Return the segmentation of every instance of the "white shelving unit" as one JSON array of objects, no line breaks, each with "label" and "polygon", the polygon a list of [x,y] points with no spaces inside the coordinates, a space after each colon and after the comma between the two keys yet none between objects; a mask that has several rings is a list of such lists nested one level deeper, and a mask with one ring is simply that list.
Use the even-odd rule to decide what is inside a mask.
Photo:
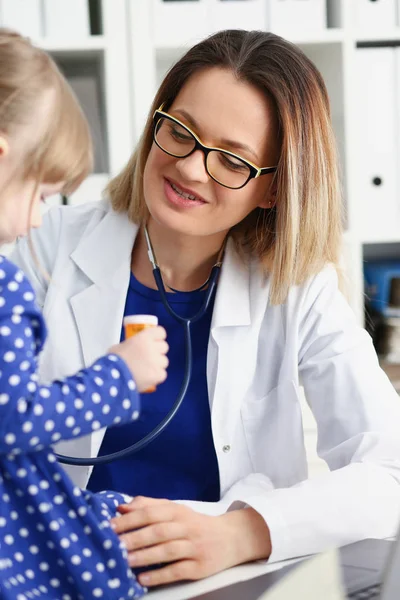
[{"label": "white shelving unit", "polygon": [[[235,27],[271,30],[299,45],[316,64],[324,76],[330,96],[333,122],[341,158],[346,209],[346,226],[343,262],[349,283],[347,291],[348,297],[360,323],[364,322],[363,245],[369,241],[378,244],[399,243],[400,258],[400,203],[397,198],[400,193],[399,162],[400,152],[399,135],[392,138],[394,130],[400,134],[400,126],[387,120],[389,112],[400,116],[400,0],[378,0],[372,4],[369,0],[327,0],[327,21],[325,26],[296,23],[281,24],[275,29],[269,26],[270,3],[278,0],[205,0],[169,1],[161,0],[130,0],[131,81],[134,92],[133,107],[134,139],[137,140],[143,127],[155,90],[165,72],[191,45],[205,36],[221,28]],[[379,129],[380,125],[385,132],[380,139],[392,139],[392,148],[396,147],[384,164],[388,173],[379,192],[383,198],[391,178],[397,181],[397,195],[386,199],[387,214],[376,215],[380,208],[374,204],[373,176],[367,178],[359,152],[365,145],[365,133],[367,129]],[[364,80],[373,89],[383,75],[378,68],[360,74],[359,65],[369,51],[360,46],[375,45],[378,53],[381,47],[392,48],[392,66],[386,63],[386,73],[397,70],[397,89],[390,98],[383,99],[386,109],[375,116],[362,116],[367,99],[360,80],[364,74]],[[368,229],[367,209],[374,232],[373,236]],[[305,0],[304,4],[310,4],[316,0]],[[390,154],[386,149],[383,159]],[[379,232],[376,224],[381,223]]]},{"label": "white shelving unit", "polygon": [[[167,70],[192,44],[218,29],[232,27],[242,28],[269,29],[268,24],[269,7],[268,0],[208,0],[178,1],[152,0],[130,0],[131,79],[134,92],[133,108],[134,135],[137,140],[143,127],[155,90]],[[299,45],[318,66],[325,78],[331,98],[332,114],[342,159],[346,197],[349,202],[351,185],[349,181],[352,170],[349,163],[349,148],[351,144],[347,126],[351,120],[347,110],[347,98],[353,93],[349,90],[352,80],[351,72],[355,43],[346,20],[346,0],[337,0],[333,17],[329,17],[335,27],[316,25],[312,26],[307,22],[295,28],[292,23],[279,25],[279,34]],[[352,300],[353,307],[361,314],[356,295]],[[353,264],[351,271],[357,271],[358,264]],[[353,243],[352,237],[347,235],[347,243]],[[362,282],[357,285],[362,290]],[[316,0],[306,0],[311,3]]]},{"label": "white shelving unit", "polygon": [[[128,26],[129,4],[126,0],[97,0],[97,11],[100,23],[100,30],[94,34],[80,36],[73,32],[66,31],[63,35],[45,35],[44,0],[40,0],[36,7],[41,11],[42,33],[40,37],[32,36],[32,42],[50,53],[67,73],[70,65],[82,76],[93,76],[97,78],[98,96],[102,144],[97,143],[94,135],[96,149],[102,156],[102,170],[90,175],[77,192],[69,199],[71,204],[98,199],[109,178],[119,172],[128,159],[132,151],[133,140],[130,71],[130,47]],[[18,18],[14,16],[12,24],[3,21],[2,24],[18,30]],[[27,6],[31,7],[30,0],[19,0],[21,12]],[[49,205],[51,206],[61,202],[61,197],[50,198]],[[22,33],[30,35],[26,28],[25,20],[21,18]],[[0,17],[4,17],[4,0],[0,0]],[[84,3],[89,7],[89,0],[80,0]]]},{"label": "white shelving unit", "polygon": [[[226,27],[269,29],[270,3],[279,0],[97,0],[101,13],[102,29],[99,34],[78,38],[74,35],[59,38],[41,37],[33,40],[60,61],[74,60],[83,65],[91,61],[97,61],[101,80],[101,95],[103,107],[105,147],[101,149],[107,156],[108,169],[91,175],[71,200],[73,204],[98,198],[109,177],[117,173],[127,160],[142,131],[156,88],[167,69],[194,43],[213,32]],[[360,159],[360,144],[364,144],[365,131],[374,124],[371,119],[367,123],[360,108],[365,102],[360,85],[360,56],[371,51],[357,46],[374,45],[377,53],[383,45],[387,53],[391,54],[397,85],[392,99],[382,96],[386,109],[376,116],[375,129],[382,128],[387,139],[394,135],[391,146],[397,150],[390,155],[390,177],[396,181],[396,194],[400,194],[399,161],[400,151],[398,142],[400,130],[400,123],[388,123],[386,118],[390,110],[397,116],[400,112],[400,0],[378,0],[372,4],[369,0],[327,0],[328,16],[326,26],[306,20],[303,24],[281,23],[275,32],[299,45],[316,64],[324,76],[330,95],[333,121],[341,157],[347,214],[344,242],[344,265],[351,283],[348,289],[349,300],[361,324],[364,318],[363,275],[362,266],[364,244],[398,244],[400,257],[400,204],[395,195],[391,200],[391,213],[380,215],[378,220],[372,215],[373,193],[366,201],[366,191],[371,182],[363,180],[363,163]],[[382,69],[372,68],[365,76],[372,88],[382,74]],[[381,26],[376,18],[373,5],[386,4]],[[368,12],[368,19],[359,19],[364,7]],[[303,5],[315,3],[320,0],[304,0]],[[385,198],[385,179],[380,194]],[[385,65],[389,77],[391,67]]]}]

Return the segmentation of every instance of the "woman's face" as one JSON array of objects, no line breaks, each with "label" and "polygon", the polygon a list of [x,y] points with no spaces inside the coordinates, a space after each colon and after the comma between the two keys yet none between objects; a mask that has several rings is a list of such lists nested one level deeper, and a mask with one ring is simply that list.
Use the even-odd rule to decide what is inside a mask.
[{"label": "woman's face", "polygon": [[[244,188],[235,190],[225,188],[210,178],[205,169],[204,154],[199,149],[186,158],[177,158],[167,155],[153,142],[144,173],[144,191],[146,203],[152,218],[160,225],[180,234],[200,236],[214,235],[224,233],[240,222],[257,207],[268,208],[273,200],[271,185],[273,174],[269,174],[250,180]],[[261,91],[247,83],[238,81],[230,71],[218,68],[211,68],[194,74],[183,87],[168,112],[193,130],[205,145],[226,149],[250,161],[259,167],[276,166],[279,155],[276,115],[272,104]],[[181,192],[186,192],[196,198],[183,201]]]}]

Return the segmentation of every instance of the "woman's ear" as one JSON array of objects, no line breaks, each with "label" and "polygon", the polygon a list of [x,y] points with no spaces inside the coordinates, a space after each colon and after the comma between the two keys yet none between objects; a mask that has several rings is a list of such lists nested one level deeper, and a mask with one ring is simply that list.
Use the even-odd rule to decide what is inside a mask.
[{"label": "woman's ear", "polygon": [[9,145],[8,141],[4,135],[0,135],[0,159],[3,158],[8,155],[9,151]]},{"label": "woman's ear", "polygon": [[271,209],[275,206],[277,198],[277,186],[275,181],[273,181],[265,196],[262,201],[258,204],[258,207],[264,209]]}]

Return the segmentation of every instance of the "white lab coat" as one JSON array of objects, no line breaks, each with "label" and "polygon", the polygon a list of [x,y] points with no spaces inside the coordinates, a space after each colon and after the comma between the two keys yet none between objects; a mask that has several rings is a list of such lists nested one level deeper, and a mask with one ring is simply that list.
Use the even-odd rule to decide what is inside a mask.
[{"label": "white lab coat", "polygon": [[[269,283],[255,262],[243,262],[228,243],[218,287],[211,327],[207,364],[207,375],[213,435],[220,473],[221,499],[219,503],[188,502],[196,510],[210,514],[218,514],[239,506],[250,505],[263,516],[271,531],[273,552],[270,560],[279,560],[322,550],[368,537],[387,537],[395,534],[400,511],[400,400],[379,365],[370,337],[357,325],[352,312],[338,288],[335,270],[331,266],[299,287],[293,287],[286,302],[278,307],[269,304]],[[33,233],[33,241],[40,263],[51,276],[50,283],[39,271],[25,240],[20,242],[12,258],[24,269],[34,286],[49,328],[49,337],[42,358],[42,378],[48,380],[70,374],[91,363],[119,340],[123,313],[130,273],[130,256],[137,229],[125,215],[113,213],[106,200],[77,207],[55,208],[46,215],[41,229]],[[330,472],[308,480],[299,395],[301,383],[318,425],[318,454],[329,465]],[[57,452],[79,456],[97,455],[105,431],[57,446]],[[90,473],[90,468],[70,467],[68,471],[76,483],[84,488]]]}]

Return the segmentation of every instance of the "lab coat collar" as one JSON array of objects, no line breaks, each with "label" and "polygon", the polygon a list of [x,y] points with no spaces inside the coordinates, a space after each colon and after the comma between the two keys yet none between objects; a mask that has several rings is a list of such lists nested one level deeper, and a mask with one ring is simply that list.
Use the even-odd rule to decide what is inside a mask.
[{"label": "lab coat collar", "polygon": [[92,282],[102,287],[111,285],[115,288],[120,282],[121,273],[129,274],[131,252],[138,230],[138,225],[131,222],[125,213],[118,213],[110,211],[90,233],[84,235],[77,247],[71,255],[72,260]]},{"label": "lab coat collar", "polygon": [[[82,238],[78,246],[71,255],[72,259],[85,275],[101,289],[111,285],[114,289],[121,288],[121,282],[125,280],[125,285],[122,289],[126,289],[130,270],[130,260],[131,252],[138,230],[138,226],[130,221],[126,214],[110,211],[94,229]],[[234,246],[232,239],[228,239],[218,284],[211,328],[235,326],[245,326],[250,324],[250,269],[249,260],[239,256]]]},{"label": "lab coat collar", "polygon": [[250,260],[239,256],[236,250],[232,239],[228,239],[217,290],[211,328],[234,326],[246,326],[250,325]]}]

